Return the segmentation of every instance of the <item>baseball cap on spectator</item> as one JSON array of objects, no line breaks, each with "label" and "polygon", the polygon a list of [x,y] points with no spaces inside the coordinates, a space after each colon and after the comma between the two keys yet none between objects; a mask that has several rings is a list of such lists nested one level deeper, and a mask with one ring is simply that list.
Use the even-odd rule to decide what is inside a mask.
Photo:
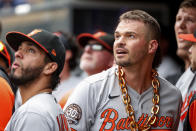
[{"label": "baseball cap on spectator", "polygon": [[22,42],[27,41],[31,42],[37,45],[46,52],[51,59],[53,61],[57,63],[58,65],[57,74],[60,74],[64,66],[65,56],[65,49],[62,43],[58,37],[52,33],[42,29],[36,29],[34,30],[28,34],[27,35],[23,33],[14,31],[12,32],[8,32],[6,36],[6,39],[9,45],[16,51],[18,48],[18,47]]},{"label": "baseball cap on spectator", "polygon": [[14,50],[7,44],[1,41],[0,42],[0,56],[2,56],[6,62],[8,67],[10,67],[12,63],[14,60]]},{"label": "baseball cap on spectator", "polygon": [[179,34],[178,37],[185,40],[192,42],[196,42],[196,30],[194,33],[190,34]]},{"label": "baseball cap on spectator", "polygon": [[55,36],[56,34],[62,42],[66,50],[70,50],[71,48],[69,42],[68,44],[69,38],[69,36],[65,37],[64,35],[63,37],[63,33],[59,31],[58,32],[54,32]]},{"label": "baseball cap on spectator", "polygon": [[105,48],[111,52],[113,52],[114,36],[111,34],[104,32],[98,32],[94,34],[87,33],[83,33],[77,36],[77,40],[79,44],[83,49],[87,43],[88,45],[88,41],[93,39],[94,40],[95,40],[105,47]]}]

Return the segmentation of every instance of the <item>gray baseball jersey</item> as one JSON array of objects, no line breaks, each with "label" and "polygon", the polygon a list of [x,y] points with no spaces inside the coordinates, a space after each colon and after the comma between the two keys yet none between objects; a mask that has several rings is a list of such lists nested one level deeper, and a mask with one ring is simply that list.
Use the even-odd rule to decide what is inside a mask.
[{"label": "gray baseball jersey", "polygon": [[50,94],[46,93],[43,93],[36,95],[31,98],[18,108],[13,115],[8,124],[6,127],[5,131],[69,131],[70,129],[68,125],[67,121],[63,112],[60,106],[55,100],[55,98]]},{"label": "gray baseball jersey", "polygon": [[188,111],[188,109],[189,103],[193,95],[196,91],[196,80],[195,75],[196,73],[191,71],[191,70],[190,66],[183,74],[179,79],[177,83],[176,82],[176,87],[179,88],[182,94],[183,103],[182,106],[181,111],[180,122],[179,126],[178,131],[183,131],[183,124]]},{"label": "gray baseball jersey", "polygon": [[[128,116],[125,110],[125,106],[122,100],[121,92],[117,77],[115,74],[117,67],[113,67],[108,70],[98,74],[91,76],[87,78],[78,85],[73,93],[70,97],[64,108],[65,113],[71,128],[80,131],[88,131],[119,130],[130,130]],[[158,118],[155,124],[152,128],[158,130],[164,129],[164,131],[177,130],[179,122],[179,118],[181,105],[182,100],[180,91],[175,87],[171,84],[162,78],[158,78],[160,82],[160,111],[158,115]],[[141,94],[139,94],[134,90],[128,86],[128,93],[131,98],[131,104],[135,111],[135,117],[140,125],[144,125],[151,114],[151,109],[153,105],[152,100],[153,93],[153,89],[150,88]]]}]

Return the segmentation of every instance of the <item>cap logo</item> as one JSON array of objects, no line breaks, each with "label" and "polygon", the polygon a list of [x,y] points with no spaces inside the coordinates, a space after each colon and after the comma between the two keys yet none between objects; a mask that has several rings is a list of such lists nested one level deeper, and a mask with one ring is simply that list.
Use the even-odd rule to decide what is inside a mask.
[{"label": "cap logo", "polygon": [[34,30],[27,35],[27,36],[31,37],[36,34],[40,32],[42,32],[42,30],[40,29],[36,29]]},{"label": "cap logo", "polygon": [[102,36],[105,36],[107,34],[104,32],[98,32],[93,35],[98,38]]},{"label": "cap logo", "polygon": [[4,48],[4,46],[2,42],[0,40],[0,50],[1,52]]},{"label": "cap logo", "polygon": [[50,52],[55,56],[56,56],[56,51],[54,49]]}]

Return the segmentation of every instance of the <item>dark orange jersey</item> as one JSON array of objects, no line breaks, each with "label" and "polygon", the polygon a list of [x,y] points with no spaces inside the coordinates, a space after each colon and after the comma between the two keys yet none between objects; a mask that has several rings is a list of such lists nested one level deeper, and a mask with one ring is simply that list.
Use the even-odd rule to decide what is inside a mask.
[{"label": "dark orange jersey", "polygon": [[0,77],[0,108],[1,106],[0,111],[0,131],[3,131],[6,126],[12,115],[12,109],[14,105],[14,94],[10,86],[6,80],[4,78]]}]

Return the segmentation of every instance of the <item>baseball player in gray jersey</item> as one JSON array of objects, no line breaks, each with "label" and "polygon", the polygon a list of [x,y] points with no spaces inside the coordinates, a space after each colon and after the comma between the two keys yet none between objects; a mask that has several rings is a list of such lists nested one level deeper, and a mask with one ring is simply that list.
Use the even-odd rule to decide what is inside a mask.
[{"label": "baseball player in gray jersey", "polygon": [[22,105],[16,110],[11,119],[7,125],[5,131],[69,131],[70,129],[64,114],[60,106],[55,99],[51,94],[53,89],[55,88],[59,81],[59,75],[63,68],[64,64],[65,54],[65,50],[63,45],[57,36],[45,30],[37,29],[26,35],[20,32],[9,32],[6,36],[7,41],[15,51],[15,60],[12,66],[11,71],[11,80],[20,88],[20,92],[22,99]]},{"label": "baseball player in gray jersey", "polygon": [[190,68],[192,68],[192,62],[190,56],[191,54],[189,50],[192,44],[189,42],[179,37],[180,34],[187,34],[194,33],[194,32],[196,29],[196,0],[183,0],[181,4],[180,5],[178,12],[176,16],[175,29],[176,38],[178,46],[178,48],[177,53],[180,58],[182,58],[185,64],[185,68],[186,70],[181,76],[177,82],[176,85],[177,88],[179,88],[182,94],[183,104],[182,104],[180,121],[179,128],[178,130],[181,131],[183,130],[183,124],[185,119],[187,115],[189,105],[191,98],[195,92],[196,90],[196,77],[195,79],[196,74],[194,70]]},{"label": "baseball player in gray jersey", "polygon": [[139,10],[132,10],[134,11],[129,11],[121,15],[119,22],[115,31],[114,54],[116,65],[106,71],[89,77],[80,83],[68,100],[64,108],[64,111],[67,117],[68,122],[73,130],[83,131],[126,130],[137,131],[146,130],[163,131],[177,130],[179,120],[181,104],[182,100],[180,91],[167,81],[159,77],[156,71],[152,69],[157,67],[160,62],[159,49],[160,26],[156,20],[146,12]]},{"label": "baseball player in gray jersey", "polygon": [[[179,34],[179,38],[183,39],[186,44],[192,45],[190,49],[189,48],[189,53],[191,53],[190,58],[191,64],[190,66],[182,76],[181,76],[176,85],[180,90],[182,94],[183,101],[183,105],[181,110],[181,114],[179,127],[178,131],[184,131],[187,129],[183,129],[183,126],[186,121],[185,117],[189,116],[194,115],[189,113],[188,110],[191,99],[196,92],[196,65],[195,50],[196,34],[196,30],[194,33],[190,34]],[[189,121],[190,121],[195,124],[195,121],[191,120],[188,117]],[[193,130],[195,129],[193,128],[192,128]]]}]

